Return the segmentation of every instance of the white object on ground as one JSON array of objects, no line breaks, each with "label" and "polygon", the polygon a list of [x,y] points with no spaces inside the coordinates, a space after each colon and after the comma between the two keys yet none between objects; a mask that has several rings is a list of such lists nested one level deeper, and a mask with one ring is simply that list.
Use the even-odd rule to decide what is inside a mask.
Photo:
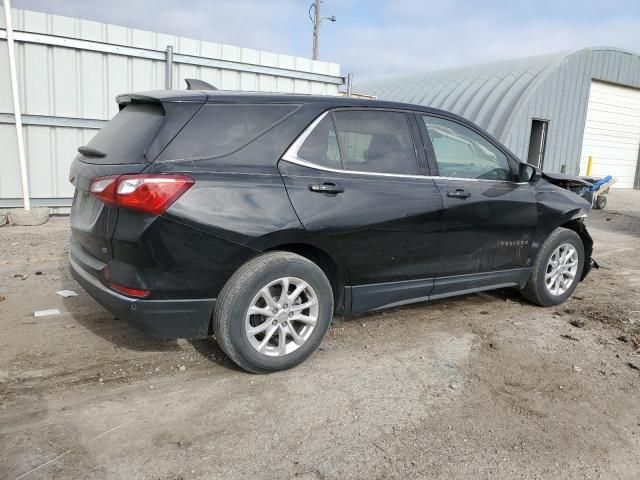
[{"label": "white object on ground", "polygon": [[62,290],[55,292],[59,295],[65,298],[71,297],[78,296],[78,295],[75,291],[69,290]]},{"label": "white object on ground", "polygon": [[34,313],[34,317],[39,317],[55,315],[59,315],[60,313],[59,309],[45,309],[47,310],[35,311]]}]

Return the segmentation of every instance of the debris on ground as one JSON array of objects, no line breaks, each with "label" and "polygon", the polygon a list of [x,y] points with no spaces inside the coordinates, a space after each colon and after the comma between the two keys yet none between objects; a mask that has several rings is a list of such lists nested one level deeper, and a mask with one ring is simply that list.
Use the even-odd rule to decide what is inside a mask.
[{"label": "debris on ground", "polygon": [[186,369],[186,366],[182,365],[178,367],[178,370],[183,371],[187,370]]},{"label": "debris on ground", "polygon": [[579,372],[583,371],[582,370],[582,368],[578,366],[573,365],[575,366],[573,366],[574,371]]},{"label": "debris on ground", "polygon": [[75,291],[71,290],[61,290],[56,292],[59,295],[65,298],[78,296],[78,295]]},{"label": "debris on ground", "polygon": [[617,336],[617,340],[622,341],[620,342],[628,343],[631,341],[631,337],[628,335],[622,335],[618,337]]},{"label": "debris on ground", "polygon": [[579,319],[574,319],[569,322],[569,323],[573,326],[577,328],[583,328],[586,324],[587,323],[583,320]]},{"label": "debris on ground", "polygon": [[35,311],[34,313],[34,317],[41,317],[46,316],[59,315],[61,310],[57,309],[44,309],[46,310]]},{"label": "debris on ground", "polygon": [[627,362],[627,366],[632,369],[640,371],[640,367],[631,362]]},{"label": "debris on ground", "polygon": [[5,296],[1,295],[0,296],[0,301],[4,301],[6,298]]},{"label": "debris on ground", "polygon": [[36,271],[35,274],[37,276],[43,275],[43,272],[41,271]]},{"label": "debris on ground", "polygon": [[575,341],[579,341],[579,339],[578,338],[568,334],[561,334],[560,337],[568,340]]}]

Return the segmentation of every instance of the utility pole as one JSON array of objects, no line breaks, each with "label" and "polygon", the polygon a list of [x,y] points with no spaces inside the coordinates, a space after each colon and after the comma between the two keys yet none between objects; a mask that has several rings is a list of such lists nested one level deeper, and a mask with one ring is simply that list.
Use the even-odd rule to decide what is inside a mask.
[{"label": "utility pole", "polygon": [[314,9],[313,26],[313,48],[312,59],[317,61],[318,57],[319,39],[320,22],[321,24],[320,13],[320,0],[316,0],[313,5]]},{"label": "utility pole", "polygon": [[[312,22],[313,26],[313,46],[312,59],[317,61],[319,50],[319,36],[320,26],[323,20],[328,20],[332,22],[337,21],[335,16],[321,18],[320,7],[322,0],[317,0],[309,7],[309,17]],[[311,9],[314,9],[313,16],[311,16]]]}]

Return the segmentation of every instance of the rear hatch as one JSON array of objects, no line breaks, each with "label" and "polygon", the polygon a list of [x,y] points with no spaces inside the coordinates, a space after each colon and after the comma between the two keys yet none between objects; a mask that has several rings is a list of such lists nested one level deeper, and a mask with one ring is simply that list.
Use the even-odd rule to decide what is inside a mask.
[{"label": "rear hatch", "polygon": [[98,270],[101,262],[88,262],[92,257],[106,263],[112,258],[111,240],[118,217],[118,208],[104,204],[89,193],[89,186],[95,177],[140,173],[155,159],[162,150],[199,109],[206,100],[206,94],[198,92],[180,92],[180,97],[172,97],[169,92],[159,92],[155,94],[118,96],[120,111],[87,145],[79,147],[79,153],[71,165],[70,180],[76,188],[70,216],[72,234],[71,243],[77,242],[88,255],[84,263],[93,270]]}]

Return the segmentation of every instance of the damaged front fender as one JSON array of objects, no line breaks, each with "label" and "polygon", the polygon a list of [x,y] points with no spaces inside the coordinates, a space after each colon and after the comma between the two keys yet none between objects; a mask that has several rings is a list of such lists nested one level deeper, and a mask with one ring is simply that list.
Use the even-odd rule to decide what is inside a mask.
[{"label": "damaged front fender", "polygon": [[538,230],[537,239],[539,247],[555,229],[561,227],[573,230],[580,236],[584,246],[584,265],[581,280],[585,278],[593,267],[597,268],[597,264],[592,260],[593,240],[584,224],[584,220],[591,210],[591,201],[573,191],[584,181],[576,177],[565,175],[556,175],[554,182],[550,179],[548,174],[543,174],[541,179],[536,182],[536,200],[538,211]]}]

